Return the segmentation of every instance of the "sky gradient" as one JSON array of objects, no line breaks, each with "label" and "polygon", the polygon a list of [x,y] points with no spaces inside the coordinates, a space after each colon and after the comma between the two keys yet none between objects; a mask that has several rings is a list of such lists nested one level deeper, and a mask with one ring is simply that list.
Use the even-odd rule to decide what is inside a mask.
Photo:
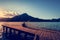
[{"label": "sky gradient", "polygon": [[17,1],[13,0],[8,1],[10,0],[6,1],[8,0],[3,1],[5,0],[0,0],[0,7],[3,7],[7,9],[8,10],[12,10],[18,12],[20,14],[24,13],[28,13],[30,15],[34,17],[45,19],[60,18],[60,1],[58,0],[15,0]]}]

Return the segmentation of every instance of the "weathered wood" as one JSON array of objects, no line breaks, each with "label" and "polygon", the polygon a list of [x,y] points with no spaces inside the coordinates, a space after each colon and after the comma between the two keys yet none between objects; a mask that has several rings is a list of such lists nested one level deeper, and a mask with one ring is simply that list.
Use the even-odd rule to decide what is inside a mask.
[{"label": "weathered wood", "polygon": [[[39,40],[60,40],[60,32],[58,31],[48,30],[44,29],[36,30],[32,29],[19,26],[15,26],[7,25],[3,25],[3,26],[11,28],[22,31],[33,34],[35,34],[35,36],[34,40],[36,40],[37,36],[36,35],[40,36],[39,37]],[[6,27],[6,31],[7,33],[7,29]],[[26,36],[27,36],[27,35],[26,34]]]}]

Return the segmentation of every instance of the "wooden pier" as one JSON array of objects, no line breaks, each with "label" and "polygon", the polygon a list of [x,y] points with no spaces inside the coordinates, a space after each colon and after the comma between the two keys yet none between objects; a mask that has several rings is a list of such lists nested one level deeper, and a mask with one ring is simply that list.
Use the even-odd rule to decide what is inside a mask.
[{"label": "wooden pier", "polygon": [[60,32],[58,31],[56,31],[44,29],[37,30],[33,29],[20,26],[16,26],[8,25],[2,25],[3,27],[3,31],[6,35],[8,37],[9,35],[9,38],[13,40],[14,37],[15,39],[16,40],[60,40]]}]

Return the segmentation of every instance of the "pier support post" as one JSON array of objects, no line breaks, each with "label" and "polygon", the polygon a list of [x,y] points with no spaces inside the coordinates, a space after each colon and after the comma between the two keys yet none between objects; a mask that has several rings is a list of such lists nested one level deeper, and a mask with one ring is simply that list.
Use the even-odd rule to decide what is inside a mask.
[{"label": "pier support post", "polygon": [[8,32],[8,27],[6,27],[6,35]]},{"label": "pier support post", "polygon": [[6,28],[7,27],[3,26],[3,33],[7,32],[6,31],[5,27]]}]

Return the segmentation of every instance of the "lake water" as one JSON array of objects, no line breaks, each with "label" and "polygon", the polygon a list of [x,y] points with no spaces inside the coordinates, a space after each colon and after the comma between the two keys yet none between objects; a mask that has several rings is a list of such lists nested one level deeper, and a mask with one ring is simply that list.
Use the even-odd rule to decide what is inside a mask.
[{"label": "lake water", "polygon": [[[49,29],[56,30],[60,30],[60,22],[26,22],[26,24],[29,28],[40,29]],[[23,22],[0,22],[0,38],[2,38],[3,29],[2,31],[3,28],[2,25],[6,25],[5,24],[14,26],[14,25],[18,26],[22,26]]]},{"label": "lake water", "polygon": [[49,29],[56,30],[60,30],[60,22],[28,22],[30,23],[26,23],[28,27],[36,28],[37,29],[42,29],[40,28],[44,29],[42,28]]}]

